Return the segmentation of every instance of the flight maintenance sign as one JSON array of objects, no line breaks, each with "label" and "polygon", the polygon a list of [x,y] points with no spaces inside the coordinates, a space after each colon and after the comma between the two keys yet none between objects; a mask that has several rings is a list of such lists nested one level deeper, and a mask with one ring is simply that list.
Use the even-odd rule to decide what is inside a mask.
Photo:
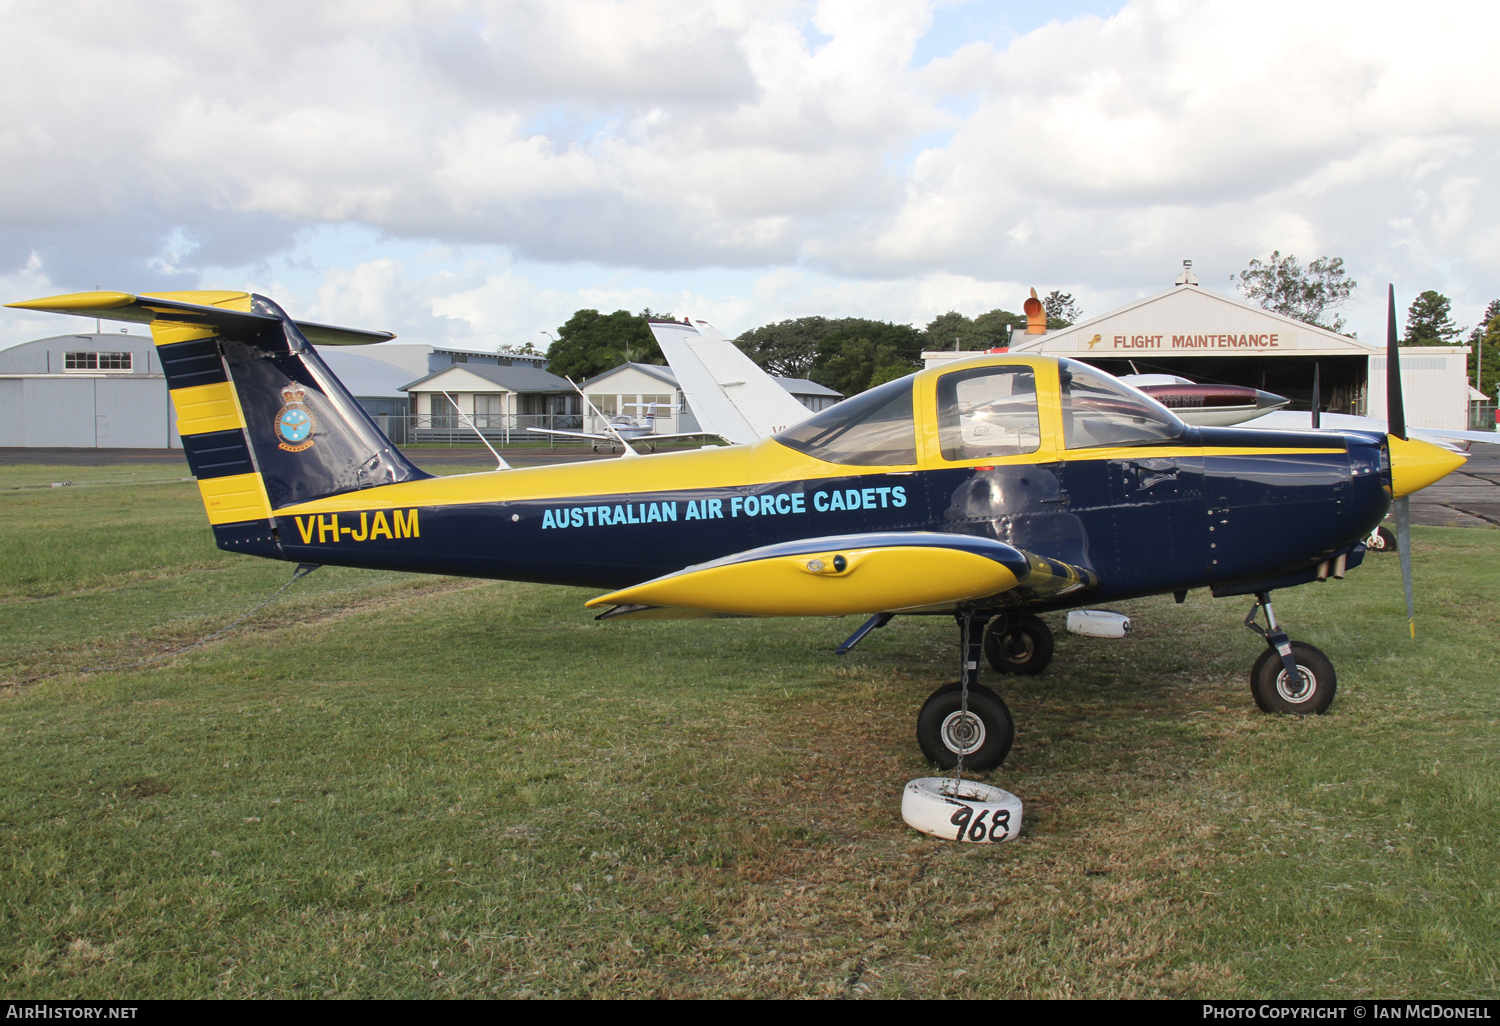
[{"label": "flight maintenance sign", "polygon": [[1089,339],[1084,340],[1083,351],[1098,353],[1102,352],[1151,350],[1201,353],[1212,352],[1228,355],[1249,351],[1277,352],[1297,349],[1298,333],[1294,330],[1280,330],[1273,332],[1210,332],[1096,333]]}]

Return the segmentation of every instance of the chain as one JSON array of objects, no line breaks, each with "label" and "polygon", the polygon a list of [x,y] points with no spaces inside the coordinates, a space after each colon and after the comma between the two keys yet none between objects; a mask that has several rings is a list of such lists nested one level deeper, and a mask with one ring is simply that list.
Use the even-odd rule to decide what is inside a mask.
[{"label": "chain", "polygon": [[17,687],[69,673],[90,674],[137,668],[170,658],[206,644],[226,634],[242,624],[275,600],[294,583],[317,569],[318,565],[304,563],[298,565],[292,576],[269,597],[223,628],[196,641],[171,651],[132,662],[57,671],[17,681],[8,686]]},{"label": "chain", "polygon": [[[961,638],[960,656],[961,676],[961,701],[960,738],[967,739],[970,722],[968,708],[968,673],[969,635],[971,618],[966,611],[960,610]],[[955,770],[954,795],[958,794],[962,780],[964,758],[967,740],[960,741]]]}]

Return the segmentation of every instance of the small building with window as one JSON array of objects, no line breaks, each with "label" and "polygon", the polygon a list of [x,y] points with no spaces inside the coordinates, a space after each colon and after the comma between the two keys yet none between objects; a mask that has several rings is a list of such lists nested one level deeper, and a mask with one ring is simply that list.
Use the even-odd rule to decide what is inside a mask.
[{"label": "small building with window", "polygon": [[457,441],[466,436],[472,440],[474,427],[487,436],[512,441],[518,437],[543,439],[548,436],[529,434],[534,427],[577,431],[582,423],[578,394],[565,379],[536,368],[469,363],[451,365],[402,386],[410,397],[411,409],[409,441]]},{"label": "small building with window", "polygon": [[[655,421],[655,433],[663,434],[697,432],[700,425],[678,383],[677,376],[670,366],[634,363],[626,363],[588,379],[581,386],[597,413],[592,410],[584,410],[588,431],[604,431],[604,419],[622,415],[639,418],[651,413]],[[775,381],[809,410],[818,412],[843,400],[842,393],[806,379],[775,377]]]},{"label": "small building with window", "polygon": [[105,332],[55,336],[0,349],[0,447],[129,448],[180,448],[174,412],[152,339],[144,335]]}]

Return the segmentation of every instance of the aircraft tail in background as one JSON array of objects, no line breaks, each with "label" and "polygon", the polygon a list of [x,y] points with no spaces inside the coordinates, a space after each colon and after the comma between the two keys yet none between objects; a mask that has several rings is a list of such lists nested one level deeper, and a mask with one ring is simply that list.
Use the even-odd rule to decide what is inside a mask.
[{"label": "aircraft tail in background", "polygon": [[705,322],[650,321],[650,327],[703,431],[721,436],[731,443],[751,444],[812,416],[810,411],[735,346]]}]

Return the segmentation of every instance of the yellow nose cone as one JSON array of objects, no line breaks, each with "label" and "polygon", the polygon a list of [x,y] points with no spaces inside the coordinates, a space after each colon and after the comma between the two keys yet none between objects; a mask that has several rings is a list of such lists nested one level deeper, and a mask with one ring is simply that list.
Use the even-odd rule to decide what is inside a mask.
[{"label": "yellow nose cone", "polygon": [[1408,495],[1436,482],[1465,463],[1468,457],[1435,445],[1414,439],[1404,440],[1388,435],[1392,478],[1392,490],[1394,498]]}]

